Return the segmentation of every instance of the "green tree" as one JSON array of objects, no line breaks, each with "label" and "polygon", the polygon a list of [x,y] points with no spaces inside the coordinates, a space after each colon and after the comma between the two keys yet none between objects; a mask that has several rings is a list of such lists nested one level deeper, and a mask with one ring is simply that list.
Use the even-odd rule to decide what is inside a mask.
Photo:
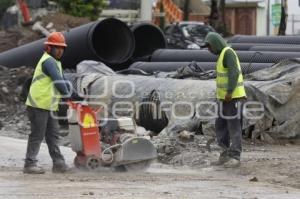
[{"label": "green tree", "polygon": [[106,1],[102,0],[71,0],[73,1],[67,0],[55,0],[65,13],[75,16],[82,17],[88,17],[92,20],[94,20],[98,19],[99,15],[104,7],[106,6]]}]

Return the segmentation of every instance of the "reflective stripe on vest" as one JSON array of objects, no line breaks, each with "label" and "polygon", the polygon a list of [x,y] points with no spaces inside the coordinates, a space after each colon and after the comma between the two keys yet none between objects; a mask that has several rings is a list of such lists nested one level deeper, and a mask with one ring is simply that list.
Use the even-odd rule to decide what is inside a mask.
[{"label": "reflective stripe on vest", "polygon": [[232,98],[238,98],[246,96],[245,88],[244,87],[243,78],[242,74],[239,60],[235,52],[229,47],[225,47],[222,51],[218,59],[217,64],[217,76],[216,81],[217,91],[216,91],[218,100],[219,99],[225,99],[225,95],[227,94],[228,84],[228,68],[225,68],[223,65],[224,56],[226,51],[229,49],[233,51],[236,57],[238,68],[240,72],[239,75],[237,84],[232,94]]},{"label": "reflective stripe on vest", "polygon": [[[57,90],[51,78],[42,72],[42,65],[44,61],[51,57],[48,53],[44,53],[37,65],[34,74],[31,84],[29,93],[26,101],[26,105],[30,106],[47,110],[51,110],[56,111],[58,110],[58,105],[60,98],[60,94]],[[57,66],[60,73],[62,76],[62,69],[60,61],[56,61]]]}]

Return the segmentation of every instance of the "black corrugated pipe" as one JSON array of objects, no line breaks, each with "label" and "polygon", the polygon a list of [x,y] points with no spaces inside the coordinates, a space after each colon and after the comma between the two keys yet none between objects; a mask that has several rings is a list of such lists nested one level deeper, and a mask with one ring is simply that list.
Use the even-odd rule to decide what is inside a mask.
[{"label": "black corrugated pipe", "polygon": [[286,44],[295,44],[299,45],[300,43],[300,36],[258,36],[240,35],[235,35],[228,40],[229,43],[267,43]]},{"label": "black corrugated pipe", "polygon": [[[128,68],[131,69],[139,69],[148,73],[152,73],[157,71],[168,72],[174,71],[184,66],[188,66],[192,62],[135,62]],[[272,63],[251,63],[253,64],[247,63],[241,63],[241,66],[243,74],[247,74],[255,71],[270,67],[274,64]],[[198,66],[205,70],[215,70],[216,64],[216,62],[196,62]]]},{"label": "black corrugated pipe", "polygon": [[134,61],[139,60],[143,60],[145,61],[150,58],[150,57],[155,50],[159,49],[163,49],[167,47],[165,36],[161,29],[153,24],[145,22],[141,22],[141,23],[134,24],[131,28],[132,31],[135,39],[135,48],[132,59]]},{"label": "black corrugated pipe", "polygon": [[[137,124],[143,127],[147,130],[151,130],[156,135],[158,135],[168,124],[168,118],[167,118],[165,113],[160,107],[160,98],[159,94],[156,90],[152,90],[150,94],[145,98],[143,98],[143,103],[140,108],[139,115],[139,119],[137,122]],[[153,104],[155,104],[154,108]]]},{"label": "black corrugated pipe", "polygon": [[300,52],[300,47],[291,47],[286,45],[284,46],[279,46],[276,45],[272,46],[254,46],[249,49],[249,51],[263,51],[280,52]]},{"label": "black corrugated pipe", "polygon": [[[279,48],[284,47],[286,47],[286,44],[279,44],[263,43],[228,43],[233,49],[241,51],[249,51],[250,48],[256,46],[260,46],[260,47],[264,46],[265,47],[278,46]],[[299,47],[300,49],[300,45],[297,45],[289,44],[289,47]]]},{"label": "black corrugated pipe", "polygon": [[[183,50],[163,49],[159,49],[154,52],[151,58],[151,62],[189,62],[193,61],[200,62],[217,62],[217,56],[213,54],[206,50]],[[284,59],[291,58],[300,58],[300,53],[292,52],[271,52],[237,51],[238,57],[239,55],[240,62],[251,63],[276,63]]]},{"label": "black corrugated pipe", "polygon": [[[62,63],[65,68],[75,68],[79,62],[89,59],[103,62],[114,69],[120,64],[125,62],[132,56],[134,48],[134,39],[133,34],[127,25],[123,22],[117,19],[109,18],[98,22],[93,22],[70,30],[64,33],[68,47],[67,47],[62,59]],[[0,65],[3,65],[7,67],[11,67],[30,66],[35,67],[43,52],[44,44],[45,39],[42,39],[10,50],[0,54]]]},{"label": "black corrugated pipe", "polygon": [[248,51],[251,47],[255,45],[256,44],[250,43],[228,43],[228,45],[230,45],[233,49],[241,51]]}]

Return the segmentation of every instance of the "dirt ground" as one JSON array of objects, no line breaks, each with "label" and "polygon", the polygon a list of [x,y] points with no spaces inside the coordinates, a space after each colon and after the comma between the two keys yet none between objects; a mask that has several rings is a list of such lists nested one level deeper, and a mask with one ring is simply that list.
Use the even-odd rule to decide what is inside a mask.
[{"label": "dirt ground", "polygon": [[[44,36],[37,32],[33,31],[31,26],[27,26],[23,27],[17,27],[4,31],[0,31],[0,53],[25,44],[35,41],[44,37]],[[50,14],[41,18],[37,21],[41,21],[43,26],[47,26],[47,24],[51,22],[54,24],[53,27],[56,31],[66,31],[73,28],[89,22],[90,20],[87,18],[81,18],[68,15],[61,13],[58,13],[54,14]]]},{"label": "dirt ground", "polygon": [[[241,167],[236,169],[227,169],[220,167],[213,167],[208,164],[197,167],[179,166],[172,166],[155,162],[151,166],[146,173],[124,173],[116,172],[109,168],[102,169],[96,172],[90,172],[76,171],[73,173],[60,175],[51,173],[51,162],[45,145],[42,146],[39,156],[40,164],[47,169],[47,173],[43,175],[28,175],[21,172],[26,145],[26,141],[7,137],[0,137],[0,148],[5,150],[0,153],[0,198],[73,198],[180,198],[245,198],[249,199],[260,198],[291,198],[295,199],[300,197],[300,145],[290,145],[292,144],[280,145],[256,146],[247,144],[244,148],[243,158]],[[62,151],[66,158],[66,160],[71,166],[74,154],[69,148],[62,147]],[[217,156],[217,152],[213,152],[209,157],[204,153],[203,158],[206,158],[208,163]]]}]

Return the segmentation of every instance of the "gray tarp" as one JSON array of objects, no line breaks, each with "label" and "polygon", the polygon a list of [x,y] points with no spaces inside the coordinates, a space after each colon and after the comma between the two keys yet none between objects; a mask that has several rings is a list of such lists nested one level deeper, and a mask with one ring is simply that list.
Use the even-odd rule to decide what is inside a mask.
[{"label": "gray tarp", "polygon": [[300,76],[300,59],[295,59],[291,60],[286,60],[279,63],[270,68],[255,72],[246,76],[248,81],[247,92],[250,97],[258,100],[264,104],[266,109],[264,120],[262,120],[256,125],[261,126],[259,130],[268,132],[275,137],[295,137],[300,135],[300,126],[299,122],[300,118],[300,84],[299,80]]},{"label": "gray tarp", "polygon": [[[111,116],[113,106],[120,108],[132,108],[135,112],[138,106],[134,103],[141,103],[143,98],[148,95],[154,89],[158,91],[160,96],[160,100],[162,104],[177,104],[175,107],[175,114],[169,111],[165,113],[170,121],[166,132],[173,133],[183,129],[191,130],[200,123],[208,123],[213,124],[214,117],[209,119],[199,116],[205,116],[207,112],[212,111],[212,106],[202,104],[194,110],[186,103],[191,103],[195,109],[197,103],[215,102],[215,80],[192,80],[188,79],[180,80],[168,78],[158,78],[145,76],[129,75],[117,75],[110,72],[106,74],[86,73],[76,74],[76,79],[79,90],[86,89],[90,95],[101,95],[100,97],[89,99],[89,103],[97,102],[101,102],[107,105],[109,114]],[[255,72],[246,76],[245,84],[249,101],[252,100],[262,102],[265,108],[264,117],[258,120],[244,120],[244,128],[254,125],[254,133],[258,134],[267,132],[273,137],[294,137],[300,135],[300,124],[299,126],[300,108],[299,80],[300,74],[300,60],[286,60],[270,68]],[[87,62],[81,62],[82,68],[89,68]],[[121,111],[124,116],[132,111]],[[178,117],[186,116],[191,115],[184,119]],[[195,112],[198,113],[195,117]],[[117,103],[123,103],[122,105]],[[167,105],[165,107],[171,107]]]}]

